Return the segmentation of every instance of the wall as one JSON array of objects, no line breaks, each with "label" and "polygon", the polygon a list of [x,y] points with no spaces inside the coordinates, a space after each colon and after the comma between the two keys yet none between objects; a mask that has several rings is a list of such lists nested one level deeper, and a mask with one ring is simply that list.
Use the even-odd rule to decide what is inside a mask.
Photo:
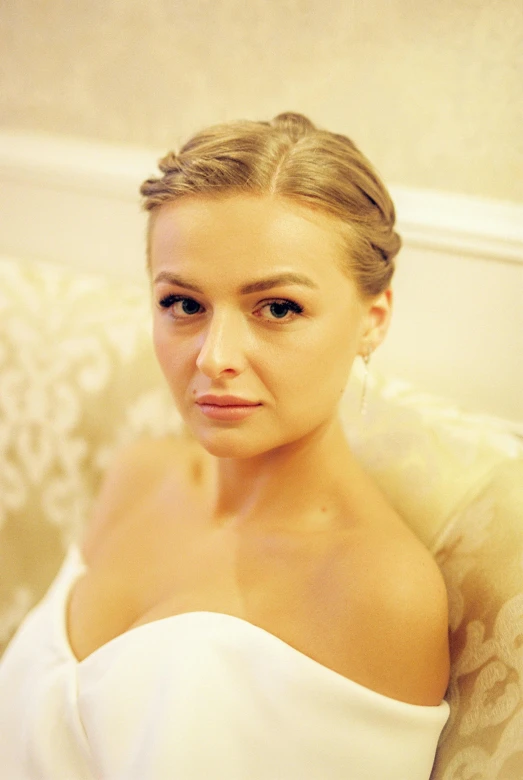
[{"label": "wall", "polygon": [[246,0],[2,0],[0,7],[0,215],[0,251],[139,275],[143,266],[143,226],[136,203],[136,184],[153,170],[155,157],[208,122],[240,117],[267,118],[284,109],[301,110],[323,125],[351,135],[378,167],[393,191],[406,248],[401,252],[395,287],[397,305],[391,334],[376,357],[376,364],[433,392],[450,396],[471,410],[492,413],[523,428],[523,290],[523,2],[515,0]]},{"label": "wall", "polygon": [[523,5],[520,0],[247,0],[63,0],[2,0],[0,7],[0,122],[6,127],[59,133],[146,146],[162,151],[204,124],[230,118],[267,118],[286,108],[303,111],[328,127],[352,135],[389,182],[523,202]]}]

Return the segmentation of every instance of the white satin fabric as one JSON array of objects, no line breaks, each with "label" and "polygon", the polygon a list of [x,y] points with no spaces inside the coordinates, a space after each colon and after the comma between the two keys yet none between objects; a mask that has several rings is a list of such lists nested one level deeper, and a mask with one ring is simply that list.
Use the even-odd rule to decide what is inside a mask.
[{"label": "white satin fabric", "polygon": [[143,625],[120,635],[78,663],[68,642],[65,619],[67,599],[73,584],[85,568],[77,548],[72,546],[58,576],[43,601],[28,615],[0,663],[0,764],[2,777],[16,780],[272,780],[428,780],[439,736],[449,715],[446,701],[435,707],[413,705],[394,700],[359,685],[325,667],[268,632],[241,619],[214,612],[190,612]]}]

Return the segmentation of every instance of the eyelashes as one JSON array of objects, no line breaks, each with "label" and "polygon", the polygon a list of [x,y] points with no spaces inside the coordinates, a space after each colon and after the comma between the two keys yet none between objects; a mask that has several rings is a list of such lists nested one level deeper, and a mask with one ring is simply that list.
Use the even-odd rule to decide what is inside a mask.
[{"label": "eyelashes", "polygon": [[299,315],[303,313],[303,308],[298,304],[296,302],[284,299],[277,299],[273,301],[265,303],[259,310],[260,311],[267,308],[275,320],[285,319],[287,314],[291,312],[295,315]]},{"label": "eyelashes", "polygon": [[159,301],[160,308],[171,309],[178,303],[182,303],[182,312],[188,316],[196,315],[202,307],[199,303],[190,297],[171,294],[164,297]]},{"label": "eyelashes", "polygon": [[[271,300],[261,302],[254,311],[255,316],[268,322],[280,322],[284,323],[289,322],[302,314],[304,310],[302,306],[293,300],[276,298]],[[160,299],[158,303],[161,308],[165,310],[170,310],[174,319],[183,320],[187,320],[204,312],[205,308],[194,299],[189,297],[173,294],[169,294]],[[261,312],[268,312],[270,316],[266,316]]]}]

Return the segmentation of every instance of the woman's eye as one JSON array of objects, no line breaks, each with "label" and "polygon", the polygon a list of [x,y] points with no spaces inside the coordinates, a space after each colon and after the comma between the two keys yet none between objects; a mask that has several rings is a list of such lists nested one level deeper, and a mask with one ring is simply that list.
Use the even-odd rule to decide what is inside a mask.
[{"label": "woman's eye", "polygon": [[263,318],[268,320],[277,321],[290,321],[303,312],[303,308],[298,304],[292,301],[286,300],[275,300],[267,303],[258,308],[257,312],[263,312]]},{"label": "woman's eye", "polygon": [[174,317],[183,318],[189,317],[200,313],[203,307],[199,303],[193,299],[188,297],[176,295],[168,295],[160,300],[159,303],[160,307],[171,310]]}]

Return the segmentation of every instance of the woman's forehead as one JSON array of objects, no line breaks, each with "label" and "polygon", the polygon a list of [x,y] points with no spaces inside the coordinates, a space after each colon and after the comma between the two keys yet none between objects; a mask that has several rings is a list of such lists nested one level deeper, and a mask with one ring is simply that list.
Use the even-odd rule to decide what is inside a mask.
[{"label": "woman's forehead", "polygon": [[307,267],[311,270],[325,268],[329,260],[336,266],[340,263],[344,250],[344,242],[338,220],[315,210],[281,197],[236,195],[225,197],[187,197],[160,207],[152,216],[150,230],[150,252],[152,265],[171,263],[206,262],[213,261],[227,266],[237,263],[246,269],[265,268],[270,271],[273,265],[288,264]]}]

